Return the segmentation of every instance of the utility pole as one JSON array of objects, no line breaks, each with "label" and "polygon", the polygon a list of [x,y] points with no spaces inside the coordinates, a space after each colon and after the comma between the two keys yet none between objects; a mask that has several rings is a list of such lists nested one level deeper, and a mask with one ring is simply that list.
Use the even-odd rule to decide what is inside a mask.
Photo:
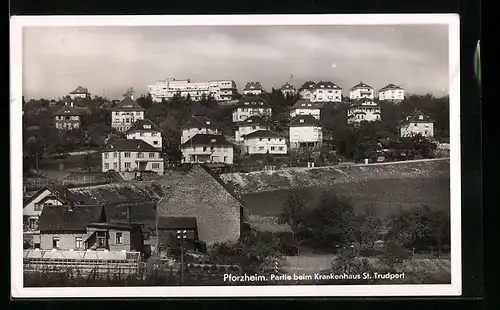
[{"label": "utility pole", "polygon": [[184,241],[187,237],[187,231],[185,230],[178,230],[177,233],[177,238],[180,242],[180,246],[181,270],[181,286],[184,282]]},{"label": "utility pole", "polygon": [[158,225],[159,225],[158,205],[163,199],[163,197],[162,197],[156,202],[155,207],[156,225],[156,251],[158,255],[160,254],[159,251],[159,229]]}]

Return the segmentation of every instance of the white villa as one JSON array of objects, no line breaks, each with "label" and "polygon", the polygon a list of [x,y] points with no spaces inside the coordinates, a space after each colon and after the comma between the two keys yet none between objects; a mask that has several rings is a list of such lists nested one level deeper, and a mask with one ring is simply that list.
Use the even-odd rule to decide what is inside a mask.
[{"label": "white villa", "polygon": [[378,92],[378,97],[380,101],[391,101],[398,102],[404,100],[404,96],[405,96],[403,88],[400,87],[393,84],[389,84],[381,88]]},{"label": "white villa", "polygon": [[260,82],[248,82],[245,86],[243,90],[243,94],[246,95],[261,95],[263,92],[264,91],[262,86]]},{"label": "white villa", "polygon": [[145,109],[140,106],[132,97],[125,97],[118,105],[111,109],[111,116],[112,118],[111,123],[111,127],[119,131],[124,132],[128,131],[137,120],[144,120],[144,113]]},{"label": "white villa", "polygon": [[347,115],[349,124],[355,123],[359,123],[363,121],[377,121],[381,120],[381,110],[379,106],[374,102],[369,100],[353,105],[348,108]]},{"label": "white villa", "polygon": [[159,175],[164,175],[164,164],[160,149],[140,139],[121,139],[107,145],[105,149],[102,152],[102,172],[115,171],[119,173],[124,179],[129,180],[137,176],[142,172],[148,171],[157,173]]},{"label": "white villa", "polygon": [[287,81],[280,89],[280,90],[284,96],[293,96],[297,94],[297,90],[290,84]]},{"label": "white villa", "polygon": [[73,106],[73,102],[68,103],[64,103],[66,104],[60,109],[53,114],[54,118],[54,124],[57,129],[64,130],[73,130],[79,128],[81,124],[82,118],[82,114],[77,108]]},{"label": "white villa", "polygon": [[253,95],[249,95],[243,97],[235,106],[232,114],[233,122],[240,122],[247,119],[249,117],[255,115],[266,116],[271,117],[272,113],[272,110],[269,104],[262,97]]},{"label": "white villa", "polygon": [[301,98],[306,100],[310,100],[312,95],[311,95],[313,91],[314,92],[316,85],[316,83],[311,81],[307,81],[301,86],[299,90],[299,94]]},{"label": "white villa", "polygon": [[235,139],[236,143],[243,143],[244,141],[243,136],[247,135],[250,133],[260,130],[269,130],[270,128],[269,123],[259,115],[254,115],[249,117],[243,121],[236,124],[238,128],[235,132]]},{"label": "white villa", "polygon": [[198,134],[207,134],[220,135],[223,133],[219,129],[207,116],[203,115],[193,115],[181,128],[182,132],[181,139],[181,145],[193,137]]},{"label": "white villa", "polygon": [[183,97],[189,96],[193,101],[197,101],[201,100],[203,96],[211,96],[218,101],[227,101],[232,100],[237,91],[236,90],[236,83],[231,80],[219,80],[204,82],[198,82],[194,83],[189,80],[191,79],[179,80],[170,78],[159,81],[156,83],[148,86],[148,91],[154,102],[162,102],[162,100],[170,100],[177,94]]},{"label": "white villa", "polygon": [[335,84],[331,82],[325,82],[321,81],[314,85],[314,89],[310,89],[310,102],[341,102],[342,98],[342,88]]},{"label": "white villa", "polygon": [[222,163],[230,165],[233,164],[233,144],[225,140],[222,135],[204,134],[197,134],[181,145],[182,157],[183,155],[181,162],[190,164],[199,163]]},{"label": "white villa", "polygon": [[127,139],[137,139],[142,140],[147,143],[156,148],[161,149],[162,147],[162,133],[161,129],[156,126],[151,120],[147,119],[138,119],[127,132]]},{"label": "white villa", "polygon": [[374,99],[374,88],[362,82],[361,82],[356,85],[350,89],[350,98],[351,100],[362,99],[366,98],[367,99]]},{"label": "white villa", "polygon": [[321,110],[324,104],[325,103],[319,102],[313,102],[301,99],[300,99],[291,107],[290,114],[290,118],[294,118],[299,115],[311,115],[315,118],[319,120],[321,115]]},{"label": "white villa", "polygon": [[430,117],[419,111],[415,111],[412,115],[407,117],[402,123],[400,127],[400,131],[401,137],[406,137],[414,135],[420,134],[425,137],[430,138],[434,137],[434,121]]},{"label": "white villa", "polygon": [[311,115],[299,115],[289,123],[289,134],[290,148],[309,147],[314,147],[322,145],[323,139],[322,124],[316,118]]},{"label": "white villa", "polygon": [[243,143],[244,147],[243,151],[248,154],[269,154],[273,155],[280,154],[287,154],[287,144],[286,139],[283,135],[267,130],[257,130],[243,136],[244,141]]},{"label": "white villa", "polygon": [[77,88],[69,93],[69,97],[73,100],[77,99],[81,99],[90,98],[91,95],[86,87],[78,86]]}]

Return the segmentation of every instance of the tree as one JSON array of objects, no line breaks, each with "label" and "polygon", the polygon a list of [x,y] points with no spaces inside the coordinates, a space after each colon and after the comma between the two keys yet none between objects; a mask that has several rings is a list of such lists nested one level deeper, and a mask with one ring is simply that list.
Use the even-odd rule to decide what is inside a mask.
[{"label": "tree", "polygon": [[310,193],[304,189],[298,189],[288,193],[284,200],[282,205],[282,209],[279,218],[280,222],[283,223],[289,224],[294,232],[297,232],[303,223],[306,215],[308,202],[310,201],[311,197]]},{"label": "tree", "polygon": [[369,244],[373,250],[375,243],[378,239],[380,233],[381,221],[374,213],[374,206],[366,206],[364,213],[360,214],[356,216],[356,220],[355,233],[356,239],[359,245],[358,252],[359,256],[359,251],[364,244]]},{"label": "tree", "polygon": [[150,109],[153,105],[153,101],[150,93],[149,92],[146,96],[142,95],[136,100],[139,105],[145,109]]},{"label": "tree", "polygon": [[134,90],[133,87],[131,87],[127,89],[123,95],[125,97],[130,97],[134,94]]}]

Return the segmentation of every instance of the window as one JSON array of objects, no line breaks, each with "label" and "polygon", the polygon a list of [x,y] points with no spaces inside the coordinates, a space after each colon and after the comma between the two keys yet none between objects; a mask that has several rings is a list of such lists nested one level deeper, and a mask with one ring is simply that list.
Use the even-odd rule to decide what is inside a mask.
[{"label": "window", "polygon": [[153,145],[158,145],[158,141],[154,140],[156,141],[153,141]]},{"label": "window", "polygon": [[426,129],[424,132],[424,135],[428,135],[428,131]]},{"label": "window", "polygon": [[265,148],[261,146],[260,148],[259,146],[259,151],[263,151],[264,149]]},{"label": "window", "polygon": [[140,136],[145,136],[145,134],[146,133],[142,132],[141,131]]},{"label": "window", "polygon": [[137,158],[144,158],[144,156],[142,152],[138,152],[137,154]]},{"label": "window", "polygon": [[76,249],[80,249],[83,248],[83,242],[82,237],[76,237],[75,240],[75,247]]},{"label": "window", "polygon": [[126,162],[125,164],[125,168],[130,168],[131,167],[131,163],[130,162]]},{"label": "window", "polygon": [[123,233],[119,232],[117,232],[116,235],[116,244],[119,245],[123,244]]},{"label": "window", "polygon": [[34,211],[42,211],[42,204],[39,203],[35,203],[34,207]]},{"label": "window", "polygon": [[115,169],[116,171],[117,167],[117,163],[113,163],[113,169]]},{"label": "window", "polygon": [[206,152],[207,151],[207,147],[203,147],[203,152]]},{"label": "window", "polygon": [[283,147],[279,147],[279,151],[283,151],[284,148]]},{"label": "window", "polygon": [[429,124],[425,124],[424,126],[425,128],[429,128]]},{"label": "window", "polygon": [[271,151],[274,151],[275,149],[275,147],[271,147]]},{"label": "window", "polygon": [[117,153],[115,153],[117,152],[113,153],[113,158],[117,158]]},{"label": "window", "polygon": [[155,157],[155,153],[149,153],[149,158],[154,158]]},{"label": "window", "polygon": [[125,158],[130,158],[131,157],[131,153],[129,152],[125,152],[124,155]]},{"label": "window", "polygon": [[104,153],[104,158],[107,159],[108,159],[109,155],[108,153]]},{"label": "window", "polygon": [[417,123],[415,123],[414,125],[416,128],[417,124]]},{"label": "window", "polygon": [[253,128],[255,131],[256,127],[257,126],[252,126],[252,130]]},{"label": "window", "polygon": [[224,156],[224,162],[227,162],[228,157],[226,156]]},{"label": "window", "polygon": [[105,247],[106,245],[106,232],[104,231],[98,231],[96,232],[97,240],[97,246],[100,247]]},{"label": "window", "polygon": [[105,169],[109,169],[109,163],[105,163],[104,166]]},{"label": "window", "polygon": [[262,138],[259,138],[259,141],[262,141]]},{"label": "window", "polygon": [[52,240],[52,246],[54,249],[58,249],[60,244],[59,241],[59,237],[53,237]]},{"label": "window", "polygon": [[160,164],[158,163],[153,163],[152,165],[152,169],[159,169],[160,168]]}]

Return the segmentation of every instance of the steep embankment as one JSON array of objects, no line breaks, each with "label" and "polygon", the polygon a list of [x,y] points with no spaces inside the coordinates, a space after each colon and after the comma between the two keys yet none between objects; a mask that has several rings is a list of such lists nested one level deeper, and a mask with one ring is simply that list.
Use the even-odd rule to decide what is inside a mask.
[{"label": "steep embankment", "polygon": [[362,165],[341,165],[328,167],[310,168],[291,168],[275,171],[268,171],[244,173],[234,173],[224,174],[221,176],[224,181],[231,182],[234,186],[236,191],[242,194],[265,192],[290,189],[296,187],[326,187],[338,184],[358,183],[365,181],[384,179],[433,178],[449,178],[450,168],[450,163],[449,159],[435,159],[431,160],[425,160],[389,163]]}]

